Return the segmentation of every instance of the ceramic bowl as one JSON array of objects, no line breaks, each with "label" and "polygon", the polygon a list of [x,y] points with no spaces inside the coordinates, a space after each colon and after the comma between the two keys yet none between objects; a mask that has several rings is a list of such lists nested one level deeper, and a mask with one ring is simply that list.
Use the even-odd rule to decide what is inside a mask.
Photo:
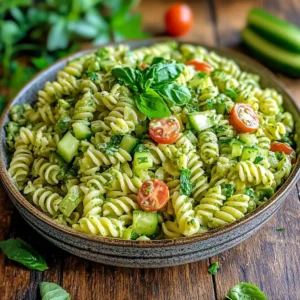
[{"label": "ceramic bowl", "polygon": [[[37,100],[37,92],[44,87],[45,82],[54,80],[58,71],[64,67],[69,60],[94,50],[86,50],[72,55],[60,60],[33,78],[18,94],[9,104],[3,114],[0,123],[1,128],[0,161],[0,171],[1,179],[9,196],[20,213],[27,222],[46,239],[61,248],[75,255],[94,261],[110,265],[130,267],[165,267],[188,263],[211,257],[240,243],[252,235],[272,217],[285,200],[295,183],[300,172],[300,162],[299,157],[290,176],[270,200],[253,212],[246,215],[243,219],[219,229],[214,230],[198,236],[186,237],[173,240],[140,241],[131,241],[100,237],[77,232],[66,226],[61,225],[47,216],[29,203],[21,194],[14,184],[7,170],[9,163],[9,157],[5,143],[6,137],[4,126],[9,120],[8,115],[9,109],[12,105],[33,102]],[[219,54],[234,60],[239,64],[242,70],[259,74],[262,86],[274,88],[284,96],[284,107],[291,112],[296,122],[296,131],[300,137],[300,114],[299,109],[286,89],[270,71],[251,59],[241,54],[229,50],[211,47],[206,47]],[[143,46],[148,46],[159,41],[166,41],[163,39],[154,39],[127,42],[131,48],[137,48]]]}]

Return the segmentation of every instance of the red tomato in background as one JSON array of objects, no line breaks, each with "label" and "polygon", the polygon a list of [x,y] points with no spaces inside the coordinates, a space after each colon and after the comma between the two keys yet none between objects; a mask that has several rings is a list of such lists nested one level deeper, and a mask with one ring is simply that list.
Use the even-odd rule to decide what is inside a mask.
[{"label": "red tomato in background", "polygon": [[193,24],[193,14],[191,9],[187,4],[181,3],[176,3],[169,7],[169,8],[166,13],[165,18],[165,25],[168,32],[170,34],[174,36],[181,36],[187,33],[191,28]]},{"label": "red tomato in background", "polygon": [[188,61],[184,64],[186,65],[190,65],[194,66],[195,70],[201,72],[206,72],[204,73],[210,74],[212,69],[211,65],[205,62],[195,59]]},{"label": "red tomato in background", "polygon": [[154,212],[159,210],[163,208],[167,203],[169,199],[169,191],[168,187],[164,182],[159,180],[154,179],[144,182],[143,184],[140,188],[138,194],[138,202],[142,209],[149,212]]},{"label": "red tomato in background", "polygon": [[152,139],[158,143],[161,144],[170,144],[174,143],[178,139],[180,131],[180,124],[177,118],[173,116],[169,116],[164,118],[152,119],[149,124],[149,133]]},{"label": "red tomato in background", "polygon": [[290,155],[294,150],[287,144],[279,142],[275,142],[273,143],[272,143],[270,147],[270,151],[275,152],[285,153],[286,155]]},{"label": "red tomato in background", "polygon": [[249,105],[241,103],[236,103],[233,107],[230,112],[230,123],[234,126],[236,130],[242,133],[250,133],[254,132],[258,129],[259,125],[259,122],[257,114],[254,111]]}]

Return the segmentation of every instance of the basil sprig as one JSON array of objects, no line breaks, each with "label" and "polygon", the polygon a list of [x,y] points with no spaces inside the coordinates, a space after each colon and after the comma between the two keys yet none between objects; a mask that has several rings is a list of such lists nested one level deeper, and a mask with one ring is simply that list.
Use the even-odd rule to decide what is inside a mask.
[{"label": "basil sprig", "polygon": [[54,283],[48,282],[40,282],[39,286],[40,288],[40,290],[41,300],[65,300],[70,300],[71,298],[69,294],[60,286]]},{"label": "basil sprig", "polygon": [[48,269],[47,265],[44,259],[28,244],[22,240],[20,239],[14,239],[12,238],[5,241],[1,241],[0,244],[0,248],[6,256],[10,259],[18,262],[31,269],[42,271]]},{"label": "basil sprig", "polygon": [[267,300],[267,298],[265,294],[255,285],[249,283],[243,282],[242,282],[230,289],[226,296],[227,299],[234,300],[246,299],[251,300]]},{"label": "basil sprig", "polygon": [[154,58],[152,64],[144,70],[135,69],[128,67],[115,67],[111,72],[114,77],[117,78],[120,83],[125,85],[135,93],[135,97],[134,97],[137,108],[145,115],[150,118],[160,118],[170,116],[171,114],[166,101],[173,104],[182,105],[188,102],[191,98],[191,94],[187,87],[173,83],[180,75],[184,69],[184,65],[180,63],[171,63],[163,62],[161,58]]}]

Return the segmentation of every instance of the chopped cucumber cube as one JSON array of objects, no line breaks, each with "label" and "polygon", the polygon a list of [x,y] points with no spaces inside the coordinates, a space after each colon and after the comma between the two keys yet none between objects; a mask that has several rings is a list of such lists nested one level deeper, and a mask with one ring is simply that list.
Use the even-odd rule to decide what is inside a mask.
[{"label": "chopped cucumber cube", "polygon": [[57,148],[57,153],[68,163],[70,163],[76,154],[77,154],[79,145],[79,141],[69,132],[67,132],[64,136],[59,142]]},{"label": "chopped cucumber cube", "polygon": [[[213,127],[216,123],[213,115],[206,112],[196,112],[194,113],[193,113],[188,116],[191,127],[197,131],[200,132],[209,128]],[[209,112],[214,112],[215,115],[215,110],[213,110]]]},{"label": "chopped cucumber cube", "polygon": [[246,160],[251,160],[249,161],[254,162],[255,159],[258,153],[258,149],[251,147],[244,147],[242,153],[241,160],[245,161]]},{"label": "chopped cucumber cube", "polygon": [[242,155],[243,147],[243,145],[238,143],[233,143],[232,146],[232,157],[237,157]]},{"label": "chopped cucumber cube", "polygon": [[138,145],[139,141],[138,139],[130,135],[125,135],[122,139],[120,144],[120,148],[128,152],[128,153],[132,153],[132,152],[135,148]]},{"label": "chopped cucumber cube", "polygon": [[71,214],[82,200],[82,192],[79,187],[80,186],[74,185],[69,190],[67,194],[64,198],[59,205],[59,209],[65,216],[69,217]]},{"label": "chopped cucumber cube", "polygon": [[248,146],[252,146],[257,144],[258,142],[257,138],[256,138],[255,134],[250,134],[240,133],[238,136],[240,140],[246,144]]},{"label": "chopped cucumber cube", "polygon": [[152,167],[153,165],[153,161],[150,153],[148,152],[135,152],[134,156],[133,165],[134,169],[137,170],[144,170]]},{"label": "chopped cucumber cube", "polygon": [[133,234],[135,234],[139,236],[144,235],[152,237],[153,235],[154,237],[157,232],[158,228],[158,213],[156,212],[147,212],[138,210],[134,210],[133,215],[132,235]]},{"label": "chopped cucumber cube", "polygon": [[92,133],[89,127],[86,125],[82,123],[75,123],[71,126],[73,126],[73,131],[76,138],[80,140],[85,139],[87,139],[91,137],[92,135]]}]

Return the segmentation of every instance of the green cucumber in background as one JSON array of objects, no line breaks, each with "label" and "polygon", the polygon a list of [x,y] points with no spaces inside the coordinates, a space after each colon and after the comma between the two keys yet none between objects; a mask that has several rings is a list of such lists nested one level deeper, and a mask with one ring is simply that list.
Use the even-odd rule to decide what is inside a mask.
[{"label": "green cucumber in background", "polygon": [[245,28],[242,32],[242,38],[247,47],[253,52],[253,54],[265,64],[276,70],[293,77],[300,77],[300,53],[295,53],[279,47],[258,34],[250,28]]},{"label": "green cucumber in background", "polygon": [[256,8],[249,11],[247,22],[248,27],[252,29],[256,32],[261,36],[279,46],[283,48],[292,52],[300,53],[300,28],[283,20],[279,19],[263,10]]}]

